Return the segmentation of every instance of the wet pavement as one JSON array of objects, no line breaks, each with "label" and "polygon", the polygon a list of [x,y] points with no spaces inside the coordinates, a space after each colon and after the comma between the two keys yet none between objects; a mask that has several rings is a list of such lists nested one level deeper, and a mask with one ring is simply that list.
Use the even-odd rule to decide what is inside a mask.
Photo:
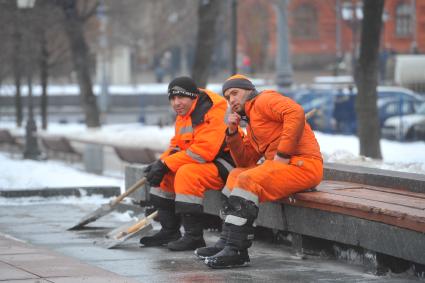
[{"label": "wet pavement", "polygon": [[[66,231],[82,217],[96,209],[99,205],[91,205],[61,204],[47,203],[49,204],[15,205],[4,205],[0,207],[0,232],[24,241],[34,247],[52,251],[57,254],[76,259],[88,268],[100,268],[124,277],[141,282],[322,282],[413,282],[417,280],[408,274],[390,275],[381,277],[365,272],[365,267],[331,259],[309,256],[303,259],[293,255],[292,249],[285,246],[256,241],[250,250],[251,266],[241,268],[220,270],[212,270],[205,266],[203,262],[196,259],[192,252],[171,252],[164,248],[140,248],[138,244],[138,238],[134,238],[115,249],[107,249],[102,246],[103,237],[108,231],[125,223],[119,213],[112,213],[89,225],[86,229],[78,231]],[[217,240],[218,233],[206,231],[206,241],[211,244]],[[27,255],[29,261],[37,261],[40,265],[47,264],[37,260],[37,255]],[[66,282],[95,282],[81,278],[75,277],[75,281],[70,280]],[[0,283],[7,279],[0,271]],[[4,250],[0,240],[0,251]],[[108,282],[100,280],[96,282]]]}]

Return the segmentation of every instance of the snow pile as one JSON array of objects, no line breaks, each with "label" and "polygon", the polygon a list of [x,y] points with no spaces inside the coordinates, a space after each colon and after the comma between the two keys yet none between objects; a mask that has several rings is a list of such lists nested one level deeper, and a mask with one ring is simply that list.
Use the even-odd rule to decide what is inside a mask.
[{"label": "snow pile", "polygon": [[73,204],[86,205],[90,207],[90,209],[95,209],[99,207],[103,204],[107,203],[111,200],[101,195],[93,195],[89,196],[83,196],[79,197],[75,196],[69,196],[65,197],[61,196],[44,198],[46,197],[38,197],[34,196],[30,197],[26,197],[8,198],[0,197],[0,206],[25,206],[37,204]]},{"label": "snow pile", "polygon": [[0,189],[22,189],[26,188],[65,187],[92,186],[123,186],[123,180],[86,173],[74,168],[68,166],[62,163],[54,161],[40,161],[11,159],[5,153],[0,153],[0,170],[1,174],[0,183]]},{"label": "snow pile", "polygon": [[[18,160],[9,158],[6,154],[0,154],[0,189],[10,189],[56,187],[97,186],[118,186],[123,187],[123,179],[105,177],[86,173],[56,161],[44,161]],[[358,138],[354,136],[332,135],[316,132],[316,136],[319,142],[325,161],[332,162],[414,173],[425,174],[425,142],[402,143],[393,141],[382,140],[381,145],[383,161],[358,156],[359,146]],[[46,133],[54,135],[64,135],[71,139],[81,139],[93,142],[117,144],[131,146],[139,146],[151,148],[157,150],[164,150],[168,145],[170,139],[174,133],[173,127],[160,128],[156,126],[147,126],[139,124],[106,125],[99,129],[86,129],[84,125],[74,124],[55,124],[51,123]],[[2,123],[2,128],[9,128],[15,133],[23,131],[22,129],[16,129],[12,123]]]},{"label": "snow pile", "polygon": [[403,143],[394,141],[385,140],[381,140],[381,148],[383,160],[376,160],[362,156],[359,156],[359,142],[356,136],[334,135],[324,134],[319,132],[315,132],[317,138],[325,161],[330,162],[377,168],[381,169],[421,174],[425,174],[425,142],[420,141],[416,142]]}]

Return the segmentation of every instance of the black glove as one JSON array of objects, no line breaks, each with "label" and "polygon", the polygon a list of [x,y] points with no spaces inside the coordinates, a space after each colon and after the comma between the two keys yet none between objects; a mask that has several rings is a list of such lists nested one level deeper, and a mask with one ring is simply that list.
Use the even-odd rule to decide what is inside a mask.
[{"label": "black glove", "polygon": [[146,177],[147,181],[151,184],[150,185],[155,187],[159,186],[164,176],[169,170],[169,168],[160,160],[155,161],[155,162],[148,166],[150,170],[147,172]]},{"label": "black glove", "polygon": [[145,173],[145,177],[151,170],[153,165],[156,161],[153,162],[146,166],[143,172]]}]

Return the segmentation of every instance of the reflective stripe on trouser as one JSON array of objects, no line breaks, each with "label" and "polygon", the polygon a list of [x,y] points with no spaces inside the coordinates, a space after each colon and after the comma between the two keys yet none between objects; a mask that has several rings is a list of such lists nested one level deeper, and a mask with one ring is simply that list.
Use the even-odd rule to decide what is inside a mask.
[{"label": "reflective stripe on trouser", "polygon": [[[204,193],[206,189],[220,190],[224,184],[221,178],[219,177],[216,165],[212,163],[205,163],[203,164],[186,164],[180,167],[175,174],[170,172],[166,174],[158,189],[164,193],[162,195],[165,199],[167,195],[175,194],[175,201],[178,202],[179,206],[186,204],[191,207],[193,205],[202,207]],[[160,196],[159,192],[154,194]]]},{"label": "reflective stripe on trouser", "polygon": [[237,168],[231,171],[228,177],[225,187],[226,192],[231,191],[231,195],[239,196],[258,204],[259,202],[279,200],[297,192],[312,188],[318,185],[322,179],[323,173],[323,164],[321,160],[310,158],[296,157],[292,157],[289,165],[275,161],[267,160],[262,164],[258,166],[249,168]]}]

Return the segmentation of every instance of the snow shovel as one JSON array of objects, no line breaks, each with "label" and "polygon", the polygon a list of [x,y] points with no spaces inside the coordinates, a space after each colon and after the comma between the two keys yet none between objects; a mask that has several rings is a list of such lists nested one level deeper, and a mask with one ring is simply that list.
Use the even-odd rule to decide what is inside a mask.
[{"label": "snow shovel", "polygon": [[309,111],[309,112],[305,114],[305,119],[307,120],[311,118],[317,111],[316,107],[315,109],[314,107],[313,109]]},{"label": "snow shovel", "polygon": [[155,211],[148,216],[144,218],[132,223],[126,224],[113,230],[106,235],[105,240],[101,245],[109,249],[115,247],[129,239],[139,235],[139,236],[143,236],[153,228],[151,223],[152,219],[156,217],[159,211]]},{"label": "snow shovel", "polygon": [[127,191],[120,195],[109,203],[105,204],[104,204],[99,208],[93,212],[82,218],[79,223],[68,229],[69,230],[77,230],[81,228],[87,224],[92,222],[109,213],[126,197],[135,191],[140,187],[145,184],[146,180],[145,176],[137,182],[127,190]]}]

